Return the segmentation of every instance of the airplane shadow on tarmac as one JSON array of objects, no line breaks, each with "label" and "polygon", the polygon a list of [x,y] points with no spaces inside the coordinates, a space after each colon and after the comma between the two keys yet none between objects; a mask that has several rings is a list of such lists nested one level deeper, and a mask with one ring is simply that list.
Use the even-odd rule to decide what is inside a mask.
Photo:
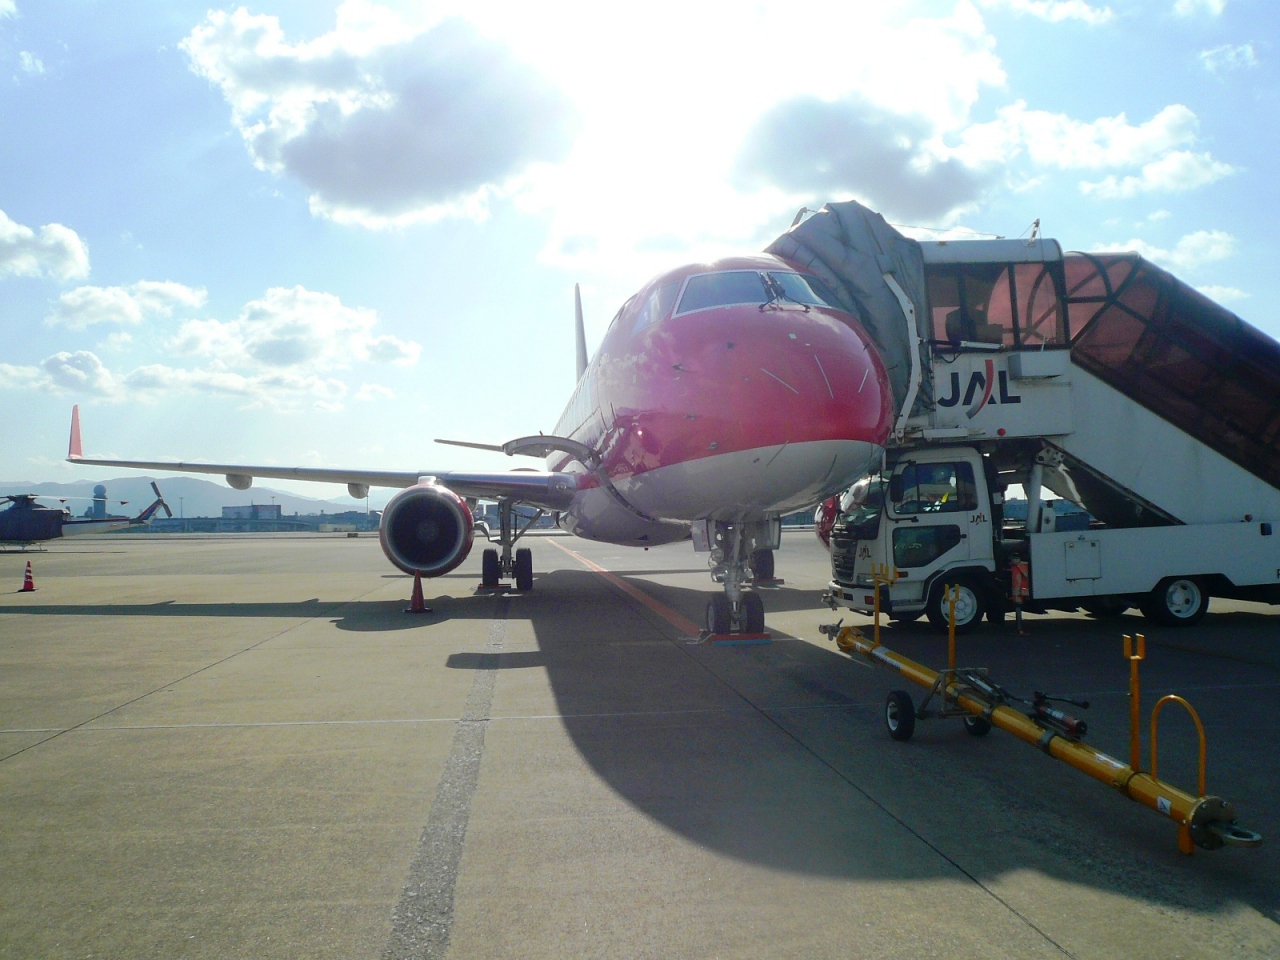
[{"label": "airplane shadow on tarmac", "polygon": [[[778,633],[773,645],[729,648],[694,643],[594,574],[562,568],[539,576],[535,592],[509,600],[509,618],[529,620],[537,637],[537,652],[450,655],[446,664],[457,669],[546,670],[565,729],[588,764],[620,797],[668,829],[741,861],[812,875],[888,880],[985,879],[1031,870],[1071,883],[1195,912],[1229,912],[1245,901],[1272,918],[1280,917],[1280,869],[1272,848],[1179,855],[1170,822],[1001,733],[980,739],[966,735],[958,721],[922,722],[908,745],[887,738],[881,711],[887,689],[912,686],[884,670],[865,668],[833,650]],[[962,640],[969,654],[999,670],[1000,680],[1027,694],[1040,682],[1096,696],[1092,719],[1113,734],[1098,746],[1120,757],[1126,755],[1125,665],[1119,655],[1119,633],[1146,626],[1139,616],[1113,621],[1036,619],[1031,640],[1012,637],[1012,625]],[[1219,759],[1218,786],[1235,799],[1252,828],[1275,834],[1276,818],[1263,799],[1275,790],[1277,773]],[[894,646],[927,663],[945,661],[945,640],[922,623],[891,627]],[[636,580],[635,585],[697,623],[709,592]],[[1162,739],[1162,767],[1194,789],[1194,749],[1179,749],[1186,737],[1172,725]],[[765,595],[767,613],[818,609],[819,592],[785,589]],[[434,600],[438,617],[493,616],[496,604]],[[1225,679],[1258,674],[1245,664],[1227,663]],[[1150,705],[1167,671],[1152,669]],[[1270,713],[1263,702],[1254,718],[1236,717],[1243,726]]]},{"label": "airplane shadow on tarmac", "polygon": [[[1188,859],[1177,852],[1170,822],[998,732],[981,739],[966,736],[957,721],[921,722],[910,744],[889,740],[880,717],[887,690],[912,686],[890,673],[779,632],[770,646],[723,648],[695,642],[592,572],[561,568],[539,575],[530,594],[428,597],[433,615],[405,616],[405,599],[341,602],[55,605],[5,605],[4,615],[331,618],[339,630],[370,634],[417,630],[430,641],[432,624],[459,619],[491,620],[505,602],[509,618],[531,623],[539,649],[496,653],[446,652],[446,667],[465,670],[545,670],[565,729],[586,762],[613,791],[649,818],[689,840],[745,862],[811,875],[892,881],[990,879],[1030,870],[1064,882],[1198,913],[1229,913],[1245,902],[1273,920],[1280,920],[1280,818],[1269,798],[1280,792],[1280,770],[1256,759],[1280,754],[1280,736],[1271,704],[1280,676],[1268,643],[1260,657],[1233,655],[1243,631],[1272,636],[1277,618],[1248,612],[1212,613],[1196,631],[1161,631],[1134,614],[1109,621],[1028,618],[1029,638],[1014,637],[1011,623],[961,638],[961,662],[989,666],[1000,682],[1020,693],[1042,686],[1092,699],[1090,741],[1115,756],[1127,757],[1126,667],[1118,654],[1120,633],[1145,632],[1151,641],[1144,671],[1144,703],[1198,678],[1204,691],[1265,681],[1254,695],[1190,693],[1211,732],[1210,789],[1236,802],[1244,824],[1270,837],[1262,849],[1201,852]],[[922,622],[887,627],[886,644],[922,662],[941,665],[946,641]],[[1175,782],[1193,789],[1195,756],[1191,735],[1173,719],[1161,740],[1161,769]],[[634,579],[647,594],[698,623],[710,591]],[[764,593],[767,614],[820,609],[819,591],[784,588]]]}]

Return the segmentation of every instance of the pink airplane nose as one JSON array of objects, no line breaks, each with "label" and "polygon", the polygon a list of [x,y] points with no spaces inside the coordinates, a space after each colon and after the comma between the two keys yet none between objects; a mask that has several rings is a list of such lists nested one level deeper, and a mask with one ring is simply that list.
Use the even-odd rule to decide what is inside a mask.
[{"label": "pink airplane nose", "polygon": [[[892,426],[893,408],[887,375],[877,353],[856,322],[837,312],[788,306],[765,310],[750,306],[669,319],[658,337],[661,360],[668,361],[670,381],[665,391],[668,416],[681,417],[686,445],[702,444],[702,455],[816,441],[856,441],[883,446]],[[692,448],[681,452],[696,455]]]}]

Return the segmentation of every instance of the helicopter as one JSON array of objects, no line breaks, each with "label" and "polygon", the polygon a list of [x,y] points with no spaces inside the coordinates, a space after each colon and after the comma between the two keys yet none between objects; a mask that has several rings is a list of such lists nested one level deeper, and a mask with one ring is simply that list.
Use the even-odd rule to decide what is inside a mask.
[{"label": "helicopter", "polygon": [[11,505],[0,513],[0,544],[25,547],[54,539],[107,532],[147,524],[158,509],[162,509],[168,517],[172,517],[172,511],[164,500],[156,483],[152,481],[151,486],[156,496],[155,501],[134,517],[115,516],[90,519],[74,519],[66,509],[42,505],[36,501],[42,498],[34,494],[19,494],[0,497],[0,501],[7,500]]}]

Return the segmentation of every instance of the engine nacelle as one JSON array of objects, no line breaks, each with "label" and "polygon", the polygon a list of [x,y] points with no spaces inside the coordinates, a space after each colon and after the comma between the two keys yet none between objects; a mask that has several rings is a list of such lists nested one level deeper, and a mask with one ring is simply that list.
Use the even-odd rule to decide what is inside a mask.
[{"label": "engine nacelle", "polygon": [[471,512],[464,500],[446,488],[435,484],[420,484],[401,491],[390,500],[383,511],[380,530],[380,543],[388,559],[397,567],[407,573],[418,573],[425,577],[440,576],[456,568],[469,554],[473,540],[473,520]]}]

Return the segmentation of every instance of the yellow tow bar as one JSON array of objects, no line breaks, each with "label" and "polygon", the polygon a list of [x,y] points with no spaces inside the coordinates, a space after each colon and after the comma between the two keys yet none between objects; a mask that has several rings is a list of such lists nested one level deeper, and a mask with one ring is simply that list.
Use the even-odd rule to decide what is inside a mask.
[{"label": "yellow tow bar", "polygon": [[[1225,846],[1259,847],[1262,835],[1237,826],[1234,807],[1222,798],[1204,795],[1205,745],[1203,727],[1193,709],[1182,698],[1166,697],[1158,703],[1152,718],[1152,772],[1140,771],[1139,711],[1137,663],[1145,654],[1145,638],[1139,635],[1136,654],[1132,653],[1131,637],[1125,636],[1125,654],[1131,661],[1131,757],[1128,765],[1080,741],[1086,725],[1045,706],[1047,722],[1042,722],[1005,704],[1002,688],[988,680],[985,669],[955,668],[954,639],[949,645],[949,668],[937,672],[885,647],[875,639],[868,640],[857,628],[832,625],[821,627],[845,654],[861,656],[892,669],[942,699],[941,716],[963,716],[969,732],[981,735],[993,725],[1038,748],[1050,756],[1114,788],[1126,796],[1166,816],[1179,825],[1179,848],[1189,855],[1197,846],[1208,851]],[[1199,796],[1192,795],[1156,778],[1156,721],[1164,703],[1175,699],[1190,711],[1201,733]],[[928,714],[916,711],[905,691],[893,691],[886,702],[886,723],[894,739],[908,740],[916,719]]]}]

